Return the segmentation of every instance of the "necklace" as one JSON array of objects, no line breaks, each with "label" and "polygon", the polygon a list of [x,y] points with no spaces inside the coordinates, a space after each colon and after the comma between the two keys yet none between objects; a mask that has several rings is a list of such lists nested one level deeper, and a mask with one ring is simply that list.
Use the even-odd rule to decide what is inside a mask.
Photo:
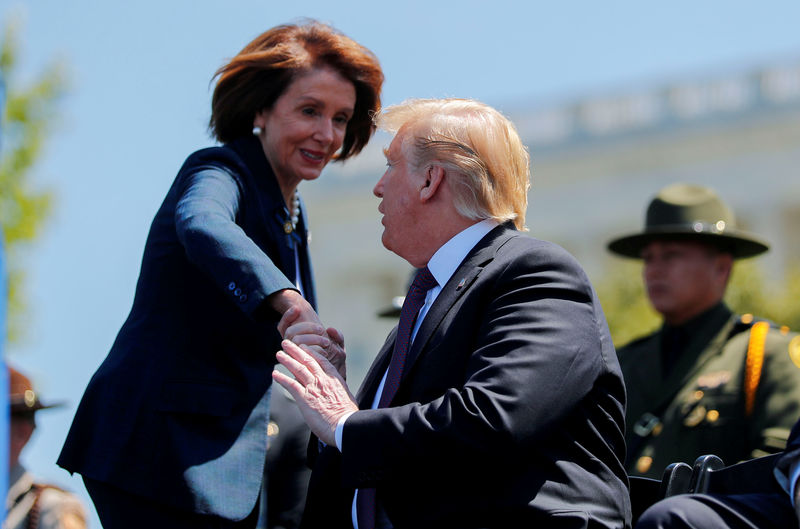
[{"label": "necklace", "polygon": [[284,230],[287,235],[292,233],[296,228],[299,219],[300,209],[300,200],[299,193],[297,189],[295,189],[292,201],[290,213],[290,219],[284,223]]},{"label": "necklace", "polygon": [[291,216],[291,220],[292,228],[296,229],[299,217],[300,207],[300,200],[299,193],[297,189],[295,189],[292,203]]}]

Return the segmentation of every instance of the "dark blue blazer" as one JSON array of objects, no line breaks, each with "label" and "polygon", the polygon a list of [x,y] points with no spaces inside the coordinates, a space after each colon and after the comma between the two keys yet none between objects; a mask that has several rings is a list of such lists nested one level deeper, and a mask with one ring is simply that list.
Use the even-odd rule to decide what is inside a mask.
[{"label": "dark blue blazer", "polygon": [[397,392],[389,408],[368,410],[390,358],[395,335],[393,330],[366,377],[356,397],[362,410],[350,416],[343,428],[343,452],[328,446],[318,456],[312,475],[303,527],[349,528],[354,488],[372,487],[395,528],[493,527],[628,528],[631,515],[624,461],[624,387],[621,372],[600,305],[586,275],[572,257],[556,245],[525,236],[506,225],[491,230],[463,261],[431,307],[415,336]]},{"label": "dark blue blazer", "polygon": [[293,286],[296,272],[292,245],[297,243],[305,298],[314,306],[314,287],[307,249],[306,220],[303,216],[293,237],[283,233],[288,214],[274,175],[257,139],[248,137],[224,146],[194,152],[185,162],[154,219],[147,239],[133,306],[108,355],[88,385],[57,463],[67,470],[182,509],[238,521],[251,513],[260,490],[265,460],[271,374],[281,339],[276,328],[278,315],[259,306],[269,294]]}]

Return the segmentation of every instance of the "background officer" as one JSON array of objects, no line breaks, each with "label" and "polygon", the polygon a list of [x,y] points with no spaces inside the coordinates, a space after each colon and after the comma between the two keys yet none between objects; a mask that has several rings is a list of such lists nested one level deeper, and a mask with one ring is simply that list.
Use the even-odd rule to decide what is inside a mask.
[{"label": "background officer", "polygon": [[650,303],[663,318],[662,328],[617,350],[628,392],[626,444],[628,448],[626,465],[630,474],[659,478],[667,464],[678,461],[692,463],[696,457],[713,452],[727,464],[784,449],[790,431],[800,412],[800,339],[796,334],[750,315],[736,315],[722,302],[734,259],[755,256],[768,250],[766,243],[736,229],[732,212],[709,188],[677,183],[661,190],[648,206],[644,231],[610,241],[609,250],[622,256],[643,259],[643,278]]},{"label": "background officer", "polygon": [[36,427],[35,420],[35,413],[40,410],[58,406],[58,404],[45,405],[40,400],[29,379],[14,368],[9,367],[10,418],[9,489],[6,501],[7,516],[2,526],[3,529],[86,529],[86,515],[83,505],[75,496],[53,485],[35,482],[33,476],[26,471],[19,461],[20,454],[30,439]]}]

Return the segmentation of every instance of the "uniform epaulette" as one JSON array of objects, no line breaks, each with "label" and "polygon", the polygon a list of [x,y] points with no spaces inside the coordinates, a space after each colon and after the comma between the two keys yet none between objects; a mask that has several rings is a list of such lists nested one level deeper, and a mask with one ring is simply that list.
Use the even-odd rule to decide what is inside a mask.
[{"label": "uniform epaulette", "polygon": [[789,334],[789,328],[785,326],[780,326],[769,320],[755,317],[750,313],[739,316],[731,335],[750,330],[748,345],[745,361],[745,378],[744,382],[745,402],[745,415],[750,416],[753,411],[756,393],[760,380],[764,359],[766,338],[770,330],[775,330],[784,335]]},{"label": "uniform epaulette", "polygon": [[760,381],[764,358],[766,338],[771,325],[765,321],[759,321],[752,324],[745,361],[745,379],[744,383],[745,399],[745,416],[748,417],[752,414],[754,407],[756,392]]},{"label": "uniform epaulette", "polygon": [[748,330],[754,325],[761,322],[766,323],[770,329],[775,330],[784,335],[788,334],[790,331],[790,327],[783,325],[779,325],[772,321],[764,318],[755,317],[753,314],[747,313],[739,316],[735,322],[729,336],[732,336]]}]

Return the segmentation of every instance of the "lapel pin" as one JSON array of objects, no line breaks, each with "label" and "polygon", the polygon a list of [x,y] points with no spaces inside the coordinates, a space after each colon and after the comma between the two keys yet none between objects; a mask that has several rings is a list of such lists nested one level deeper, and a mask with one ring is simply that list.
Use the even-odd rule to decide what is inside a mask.
[{"label": "lapel pin", "polygon": [[462,278],[458,284],[456,288],[457,291],[461,289],[465,284],[466,282],[466,278]]}]

